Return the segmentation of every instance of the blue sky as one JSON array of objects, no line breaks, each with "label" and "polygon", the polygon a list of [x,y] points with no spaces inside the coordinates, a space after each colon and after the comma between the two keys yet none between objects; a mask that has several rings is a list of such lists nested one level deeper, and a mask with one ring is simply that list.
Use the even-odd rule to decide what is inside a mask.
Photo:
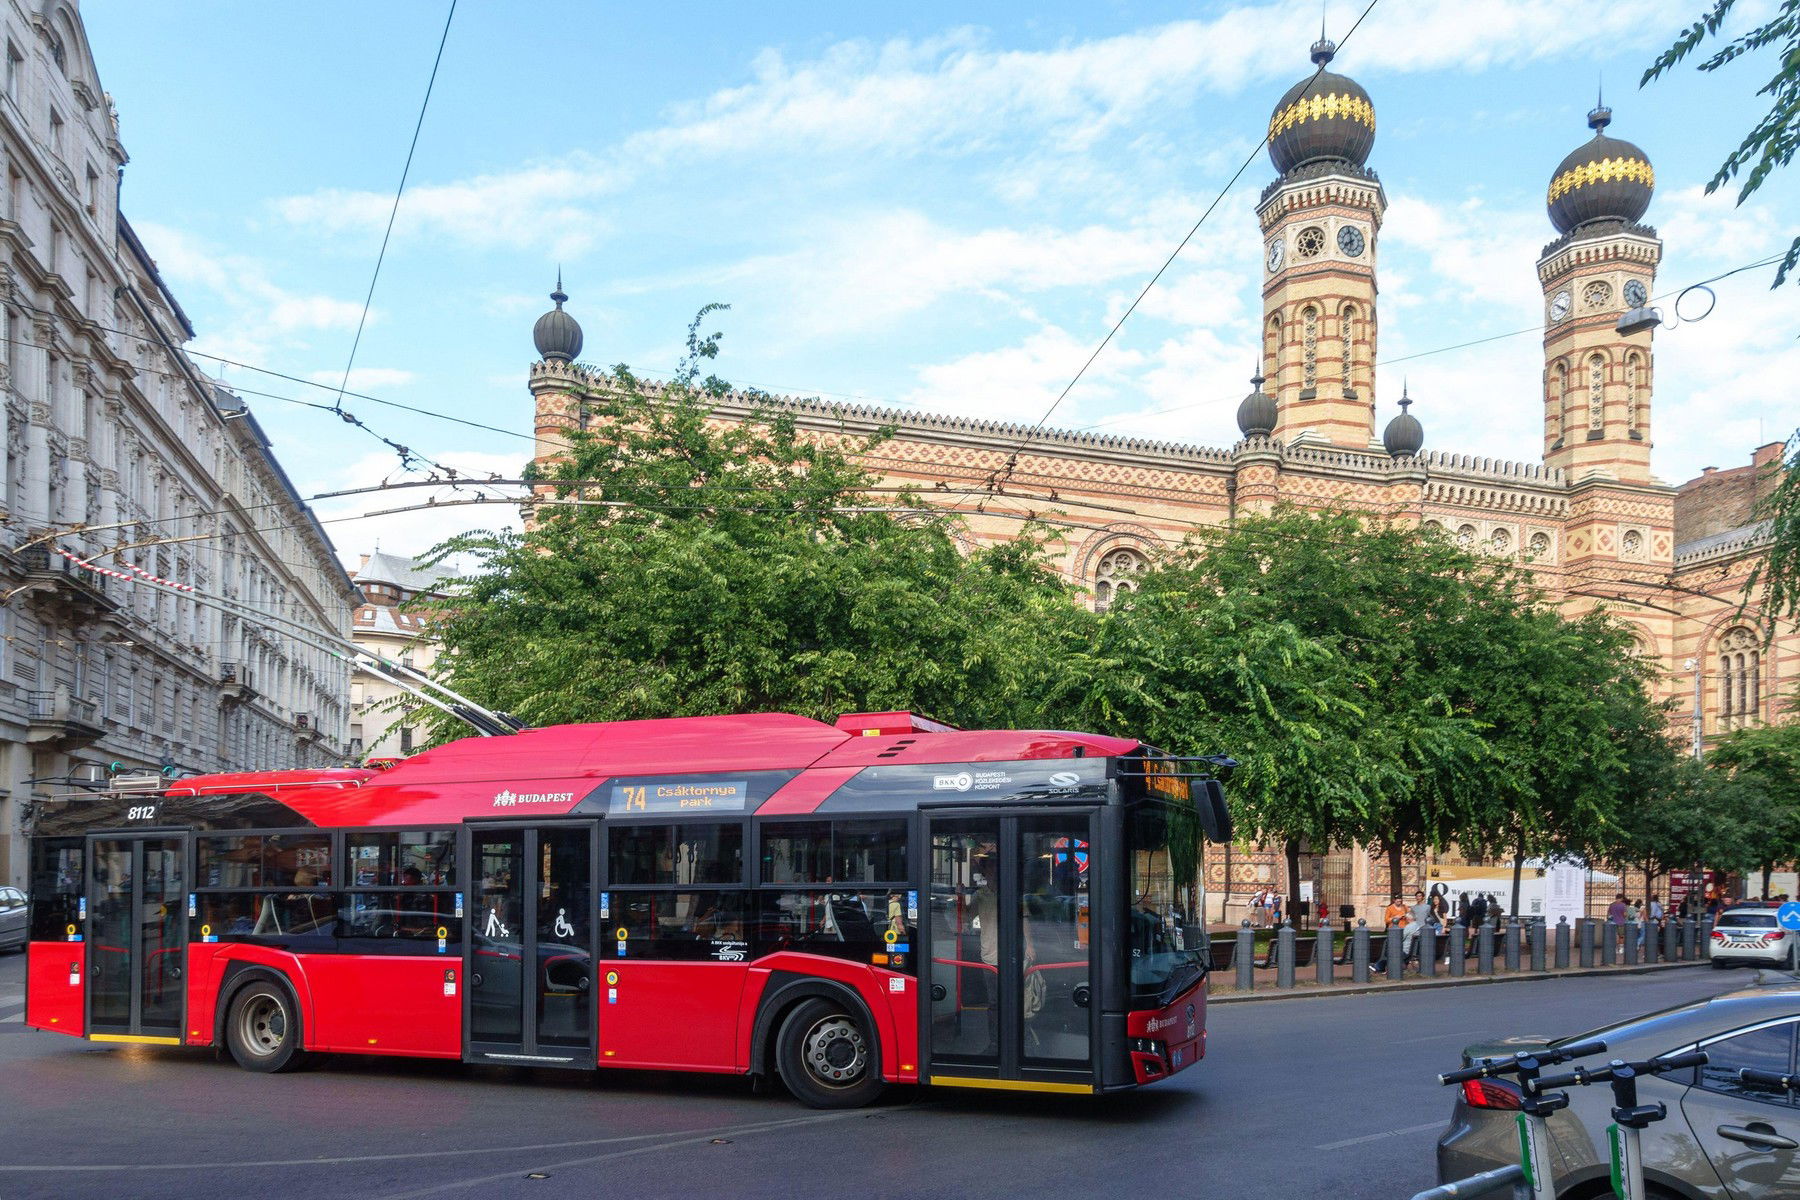
[{"label": "blue sky", "polygon": [[[817,5],[460,3],[352,381],[353,389],[527,433],[530,332],[560,263],[590,361],[668,371],[695,309],[724,301],[722,375],[770,389],[1032,423],[1258,141],[1279,93],[1307,72],[1318,2]],[[82,7],[103,85],[115,96],[130,162],[121,201],[201,333],[195,348],[335,384],[342,371],[448,2],[266,4],[90,0]],[[1380,125],[1373,157],[1391,203],[1380,240],[1381,357],[1387,361],[1540,323],[1535,257],[1552,235],[1542,197],[1555,163],[1583,140],[1598,76],[1617,117],[1610,132],[1645,147],[1658,173],[1649,217],[1666,239],[1659,292],[1777,253],[1800,226],[1800,172],[1779,176],[1750,207],[1700,192],[1718,160],[1760,113],[1751,93],[1772,64],[1710,77],[1688,70],[1640,92],[1641,71],[1699,7],[1699,1],[1381,0],[1333,64],[1371,91]],[[1273,169],[1260,157],[1052,420],[1053,425],[1226,446],[1256,347],[1260,243],[1251,209]],[[1710,318],[1657,334],[1654,470],[1670,482],[1738,463],[1800,422],[1800,288],[1771,294],[1761,270],[1722,283]],[[1406,376],[1431,447],[1531,460],[1540,454],[1540,338],[1533,333],[1379,367],[1377,400],[1385,423]],[[253,397],[288,470],[305,490],[374,481],[390,473],[394,458],[325,414]],[[349,406],[388,436],[465,470],[516,470],[530,443],[354,402]],[[444,514],[330,525],[341,550],[417,550],[447,531]],[[226,381],[312,399],[322,394],[231,368]],[[1330,0],[1329,23],[1339,35],[1363,6]],[[1773,0],[1743,0],[1745,21]]]}]

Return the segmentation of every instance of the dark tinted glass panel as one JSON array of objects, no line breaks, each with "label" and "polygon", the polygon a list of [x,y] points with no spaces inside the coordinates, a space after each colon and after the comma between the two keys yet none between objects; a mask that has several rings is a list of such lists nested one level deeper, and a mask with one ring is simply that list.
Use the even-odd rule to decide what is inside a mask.
[{"label": "dark tinted glass panel", "polygon": [[473,870],[481,881],[478,906],[472,914],[470,975],[471,1037],[476,1041],[516,1043],[523,1038],[524,1022],[523,921],[524,915],[524,830],[515,831],[477,833],[473,838]]},{"label": "dark tinted glass panel", "polygon": [[1186,988],[1199,975],[1205,936],[1194,907],[1195,891],[1191,884],[1197,873],[1201,843],[1198,819],[1193,807],[1144,800],[1131,808],[1129,822],[1130,971],[1134,1002],[1153,1006]]},{"label": "dark tinted glass panel", "polygon": [[67,926],[77,923],[83,876],[83,841],[78,838],[34,840],[31,879],[32,908],[30,937],[34,940],[68,940]]},{"label": "dark tinted glass panel", "polygon": [[537,1040],[541,1046],[588,1046],[591,1040],[592,976],[591,950],[593,901],[590,831],[586,828],[540,830],[536,861],[539,877],[534,891],[537,905],[536,936],[539,962],[537,996]]},{"label": "dark tinted glass panel", "polygon": [[1089,979],[1090,914],[1089,879],[1092,871],[1086,816],[1071,819],[1054,816],[1021,820],[1020,845],[1023,974],[1021,980],[1022,1058],[1047,1063],[1086,1063],[1090,1056],[1090,1011],[1077,1001]]},{"label": "dark tinted glass panel", "polygon": [[628,826],[615,826],[609,830],[609,870],[611,886],[739,884],[742,880],[743,825],[737,823]]},{"label": "dark tinted glass panel", "polygon": [[736,891],[712,891],[692,892],[656,891],[623,893],[612,897],[604,953],[604,957],[618,957],[617,929],[626,929],[625,958],[745,962],[751,955],[746,929],[746,895]]},{"label": "dark tinted glass panel", "polygon": [[452,891],[349,892],[338,898],[337,937],[342,948],[364,953],[437,954],[439,934],[442,930],[445,952],[460,947],[463,920],[455,915],[455,897]]},{"label": "dark tinted glass panel", "polygon": [[455,834],[450,830],[351,834],[347,836],[348,882],[358,887],[415,886],[452,886],[456,883],[454,856]]},{"label": "dark tinted glass panel", "polygon": [[256,940],[288,943],[300,938],[315,942],[333,937],[338,919],[336,898],[325,892],[201,892],[198,897],[198,925],[194,931],[197,941],[233,941]]},{"label": "dark tinted glass panel", "polygon": [[185,846],[179,838],[162,838],[143,841],[141,852],[143,878],[139,914],[142,975],[140,1009],[141,1024],[146,1033],[164,1033],[176,1030],[180,1023],[183,995],[183,963],[185,943]]},{"label": "dark tinted glass panel", "polygon": [[762,878],[765,883],[853,883],[901,882],[907,878],[906,861],[907,824],[904,820],[773,823],[764,826],[761,833]]},{"label": "dark tinted glass panel", "polygon": [[1707,1090],[1792,1107],[1800,1104],[1800,1097],[1745,1087],[1739,1080],[1738,1071],[1745,1068],[1785,1075],[1793,1070],[1795,1034],[1796,1026],[1792,1022],[1754,1031],[1712,1043],[1704,1047],[1709,1057],[1708,1063],[1700,1068],[1699,1086]]},{"label": "dark tinted glass panel", "polygon": [[204,837],[197,839],[198,863],[197,887],[250,888],[261,886],[262,880],[261,864],[263,839],[259,836],[233,836],[229,837]]},{"label": "dark tinted glass panel", "polygon": [[127,840],[97,840],[93,846],[93,885],[89,900],[88,943],[88,977],[91,1021],[96,1025],[112,1028],[128,1028],[131,1022],[133,941],[133,844]]},{"label": "dark tinted glass panel", "polygon": [[271,834],[264,839],[263,858],[263,882],[265,886],[322,886],[330,884],[330,837],[325,834]]},{"label": "dark tinted glass panel", "polygon": [[904,894],[899,890],[759,892],[759,907],[752,938],[757,956],[785,950],[824,955],[910,972],[913,965],[912,933],[905,915]]},{"label": "dark tinted glass panel", "polygon": [[932,967],[931,1042],[934,1059],[997,1066],[999,1059],[999,1017],[1001,980],[998,875],[999,822],[997,818],[935,819],[931,826],[931,876],[927,911],[920,915],[931,922]]}]

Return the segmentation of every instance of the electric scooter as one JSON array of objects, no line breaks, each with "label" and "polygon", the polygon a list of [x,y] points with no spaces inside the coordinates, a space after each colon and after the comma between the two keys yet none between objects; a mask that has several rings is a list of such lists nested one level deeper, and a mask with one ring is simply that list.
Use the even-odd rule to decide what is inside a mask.
[{"label": "electric scooter", "polygon": [[1548,1091],[1541,1077],[1542,1069],[1606,1051],[1606,1044],[1601,1039],[1572,1045],[1524,1052],[1439,1075],[1440,1084],[1460,1084],[1478,1079],[1511,1076],[1518,1078],[1521,1092],[1520,1111],[1517,1120],[1520,1146],[1521,1194],[1533,1200],[1555,1200],[1554,1170],[1549,1158],[1545,1129],[1548,1117],[1570,1103],[1566,1093]]},{"label": "electric scooter", "polygon": [[1539,1087],[1554,1088],[1610,1082],[1615,1102],[1610,1112],[1614,1123],[1608,1127],[1612,1191],[1619,1200],[1646,1200],[1641,1144],[1641,1132],[1651,1124],[1668,1116],[1666,1106],[1661,1102],[1639,1105],[1637,1093],[1638,1078],[1648,1075],[1660,1075],[1704,1065],[1709,1060],[1705,1050],[1630,1063],[1618,1059],[1599,1069],[1576,1068],[1572,1073],[1539,1079]]}]

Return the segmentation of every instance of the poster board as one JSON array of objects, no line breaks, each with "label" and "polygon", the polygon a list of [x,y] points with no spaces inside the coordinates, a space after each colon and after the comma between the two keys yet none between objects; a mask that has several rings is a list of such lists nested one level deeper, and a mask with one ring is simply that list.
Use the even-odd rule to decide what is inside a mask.
[{"label": "poster board", "polygon": [[1565,917],[1572,927],[1578,919],[1586,915],[1586,867],[1575,863],[1557,862],[1545,868],[1545,904],[1544,915],[1548,926],[1553,928]]}]

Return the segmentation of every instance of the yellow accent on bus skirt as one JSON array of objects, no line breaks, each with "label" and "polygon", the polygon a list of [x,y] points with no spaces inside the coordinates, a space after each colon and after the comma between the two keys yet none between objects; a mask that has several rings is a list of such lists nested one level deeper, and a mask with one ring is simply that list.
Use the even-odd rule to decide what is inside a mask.
[{"label": "yellow accent on bus skirt", "polygon": [[89,1035],[89,1040],[97,1042],[106,1042],[161,1045],[182,1045],[180,1037],[96,1033]]},{"label": "yellow accent on bus skirt", "polygon": [[1004,1080],[975,1077],[952,1077],[933,1075],[928,1082],[934,1086],[965,1087],[1015,1091],[1029,1091],[1080,1094],[1092,1094],[1095,1090],[1094,1085],[1017,1080]]}]

